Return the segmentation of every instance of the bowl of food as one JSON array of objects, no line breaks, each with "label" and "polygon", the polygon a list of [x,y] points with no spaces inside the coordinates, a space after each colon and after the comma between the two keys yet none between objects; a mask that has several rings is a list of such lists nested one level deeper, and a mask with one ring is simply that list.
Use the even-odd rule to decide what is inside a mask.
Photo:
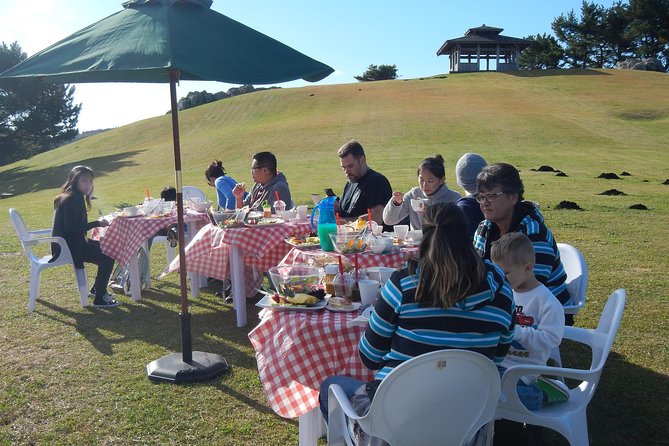
[{"label": "bowl of food", "polygon": [[392,249],[393,245],[393,239],[385,237],[380,237],[369,240],[369,244],[371,249],[375,254],[380,254],[388,250]]},{"label": "bowl of food", "polygon": [[133,217],[139,215],[140,215],[140,210],[138,207],[134,206],[127,206],[129,207],[124,207],[122,213],[124,216]]},{"label": "bowl of food", "polygon": [[289,265],[273,267],[268,270],[270,278],[274,287],[280,295],[292,297],[298,294],[305,294],[317,292],[320,285],[323,273],[321,268],[307,265],[295,264],[297,265]]},{"label": "bowl of food", "polygon": [[195,212],[204,213],[211,207],[212,203],[211,201],[206,201],[202,202],[191,202],[190,205],[191,209],[195,211]]},{"label": "bowl of food", "polygon": [[213,211],[212,209],[211,214],[216,224],[220,226],[230,219],[234,219],[236,215],[236,210],[227,210]]},{"label": "bowl of food", "polygon": [[329,235],[332,241],[335,251],[341,254],[351,254],[363,252],[367,247],[367,243],[366,236],[359,232],[341,231],[337,233],[330,233]]}]

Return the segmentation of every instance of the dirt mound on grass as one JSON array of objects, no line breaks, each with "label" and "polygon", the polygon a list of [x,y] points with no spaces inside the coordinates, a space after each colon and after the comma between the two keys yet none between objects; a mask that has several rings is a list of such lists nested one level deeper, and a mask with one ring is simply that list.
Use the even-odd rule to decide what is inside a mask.
[{"label": "dirt mound on grass", "polygon": [[597,177],[595,178],[612,179],[620,179],[620,178],[617,174],[610,172],[608,173],[602,173]]},{"label": "dirt mound on grass", "polygon": [[666,179],[665,181],[660,184],[666,185],[669,185],[669,179]]},{"label": "dirt mound on grass", "polygon": [[554,176],[563,177],[567,177],[569,176],[565,173],[561,171],[560,171]]},{"label": "dirt mound on grass", "polygon": [[533,168],[529,170],[532,170],[530,171],[547,172],[559,172],[552,167],[547,165],[543,165],[536,169]]},{"label": "dirt mound on grass", "polygon": [[630,206],[629,205],[629,209],[642,210],[648,210],[648,207],[642,204],[634,204]]},{"label": "dirt mound on grass", "polygon": [[616,189],[609,189],[597,195],[617,196],[626,196],[627,194],[623,192]]},{"label": "dirt mound on grass", "polygon": [[577,203],[569,201],[565,201],[563,200],[554,208],[557,210],[562,210],[560,209],[571,210],[583,210]]},{"label": "dirt mound on grass", "polygon": [[629,172],[625,171],[624,171],[619,175],[624,176],[631,176],[631,174]]}]

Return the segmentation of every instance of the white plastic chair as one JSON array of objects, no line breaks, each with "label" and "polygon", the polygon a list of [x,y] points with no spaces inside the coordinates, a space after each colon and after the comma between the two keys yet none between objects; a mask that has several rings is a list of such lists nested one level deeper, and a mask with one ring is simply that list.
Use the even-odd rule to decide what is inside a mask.
[{"label": "white plastic chair", "polygon": [[182,186],[182,191],[184,206],[189,202],[189,198],[197,202],[207,202],[206,194],[202,190],[197,187],[193,186]]},{"label": "white plastic chair", "polygon": [[[30,313],[34,310],[36,300],[39,298],[40,286],[40,275],[43,270],[53,267],[68,265],[72,266],[74,271],[80,296],[81,306],[84,307],[88,305],[88,296],[89,292],[86,272],[85,268],[79,269],[75,268],[69,248],[63,238],[51,236],[52,229],[29,231],[26,226],[24,221],[16,209],[10,207],[9,212],[13,225],[25,252],[30,262],[30,291],[28,307]],[[49,247],[51,243],[56,243],[60,246],[61,252],[57,259],[49,264],[51,254],[41,257],[33,253],[33,247],[40,244],[47,244]]]},{"label": "white plastic chair", "polygon": [[[568,339],[588,345],[592,352],[591,364],[588,370],[569,368],[524,365],[514,366],[507,369],[502,378],[502,397],[497,407],[495,419],[501,418],[517,422],[547,427],[556,431],[563,435],[571,445],[585,446],[589,445],[586,409],[596,390],[605,363],[612,346],[621,320],[626,299],[625,289],[619,289],[611,294],[603,311],[596,329],[587,329],[575,327],[565,327],[564,339]],[[540,374],[574,379],[580,381],[579,385],[569,391],[569,400],[563,403],[546,406],[539,410],[530,411],[520,402],[515,388],[520,377],[529,374]]]},{"label": "white plastic chair", "polygon": [[330,385],[328,397],[329,412],[328,445],[352,445],[348,432],[345,416],[357,420],[363,430],[371,436],[381,438],[393,446],[448,445],[460,445],[472,438],[481,427],[492,421],[500,392],[499,372],[491,360],[478,353],[462,350],[440,350],[413,358],[401,364],[388,374],[379,386],[367,414],[359,417],[353,409],[350,402],[339,385]]},{"label": "white plastic chair", "polygon": [[568,244],[560,243],[557,244],[561,260],[567,276],[566,284],[571,300],[571,304],[563,306],[565,314],[577,314],[581,308],[585,305],[586,299],[586,293],[588,282],[588,267],[582,254],[574,247]]}]

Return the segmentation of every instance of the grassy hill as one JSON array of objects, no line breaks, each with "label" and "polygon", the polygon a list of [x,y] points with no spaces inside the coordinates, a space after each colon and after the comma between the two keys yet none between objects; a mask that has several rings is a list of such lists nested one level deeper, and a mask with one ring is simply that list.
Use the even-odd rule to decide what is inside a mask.
[{"label": "grassy hill", "polygon": [[[416,184],[416,167],[422,158],[439,152],[447,162],[447,183],[455,190],[454,165],[463,152],[478,151],[490,162],[506,161],[520,168],[528,199],[538,202],[558,241],[573,244],[584,253],[590,269],[588,303],[577,319],[577,325],[593,327],[610,292],[621,287],[628,290],[628,305],[617,341],[589,413],[591,444],[658,444],[668,441],[667,414],[669,346],[665,321],[669,316],[667,266],[669,262],[669,185],[662,184],[669,176],[669,76],[661,73],[617,70],[562,70],[544,72],[478,73],[367,83],[267,90],[204,105],[179,113],[184,184],[198,185],[214,198],[202,175],[210,160],[222,159],[229,174],[239,181],[250,181],[251,154],[265,149],[275,152],[297,202],[310,203],[309,195],[329,186],[340,192],[345,181],[335,151],[352,137],[364,144],[370,166],[386,174],[395,190],[405,191]],[[235,375],[212,388],[205,385],[182,388],[149,385],[141,366],[169,351],[179,350],[176,331],[150,335],[131,324],[149,321],[177,327],[172,313],[146,309],[147,303],[177,311],[176,278],[168,276],[142,303],[125,300],[128,310],[112,320],[80,307],[68,275],[44,286],[37,313],[26,315],[28,271],[8,218],[8,207],[18,207],[31,228],[50,226],[53,198],[72,165],[87,164],[96,172],[95,206],[108,213],[120,202],[141,202],[146,186],[154,193],[174,182],[170,116],[161,116],[111,130],[0,169],[0,192],[13,192],[15,196],[0,203],[0,269],[11,272],[0,279],[2,337],[13,357],[0,372],[0,388],[14,388],[12,396],[0,395],[0,440],[41,443],[60,438],[63,443],[90,443],[105,437],[104,444],[129,444],[116,436],[114,427],[97,426],[93,432],[63,410],[54,410],[54,428],[38,422],[49,413],[45,408],[20,406],[35,389],[33,380],[56,387],[61,399],[75,389],[93,399],[99,416],[108,417],[128,432],[127,438],[145,444],[185,444],[190,436],[172,438],[132,414],[148,401],[188,419],[188,426],[164,412],[151,418],[158,423],[176,423],[183,432],[203,434],[207,444],[296,444],[296,424],[278,419],[266,408],[246,331],[233,328],[234,313],[208,293],[192,306],[194,314],[205,319],[193,324],[195,349],[222,352],[236,363]],[[46,352],[71,355],[73,346],[56,340],[76,335],[76,357],[84,362],[68,364],[84,380],[67,379],[68,384],[56,384],[58,371],[44,365]],[[126,388],[109,390],[107,397],[95,391],[96,368],[103,364]],[[80,414],[96,416],[95,411],[76,399],[69,403]],[[584,211],[555,210],[561,200],[575,201]],[[601,173],[630,173],[619,180],[597,179]],[[532,171],[546,164],[569,175]],[[237,443],[219,438],[220,430],[237,436]],[[599,195],[610,188],[622,191],[624,196]],[[650,209],[645,211],[628,209],[639,202]],[[40,390],[44,399],[52,403],[53,394]],[[22,365],[27,362],[39,365],[31,372]],[[225,411],[240,410],[240,420]],[[121,338],[107,344],[102,337]]]}]

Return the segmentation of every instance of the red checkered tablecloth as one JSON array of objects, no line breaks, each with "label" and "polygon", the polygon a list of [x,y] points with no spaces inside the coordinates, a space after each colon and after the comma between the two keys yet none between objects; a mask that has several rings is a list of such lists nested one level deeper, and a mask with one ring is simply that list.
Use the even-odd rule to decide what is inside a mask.
[{"label": "red checkered tablecloth", "polygon": [[[251,296],[256,294],[255,290],[262,279],[261,275],[254,274],[254,269],[258,271],[265,271],[274,266],[278,265],[290,247],[284,240],[292,236],[304,236],[311,232],[310,222],[304,221],[295,224],[291,223],[269,226],[245,227],[223,229],[210,224],[202,228],[193,239],[185,248],[187,271],[196,273],[220,279],[230,278],[229,251],[231,245],[239,246],[244,254],[246,295]],[[177,256],[168,268],[169,272],[178,271],[180,263]]]},{"label": "red checkered tablecloth", "polygon": [[[298,263],[313,264],[321,267],[329,263],[337,263],[340,256],[347,267],[353,267],[355,260],[355,254],[349,254],[345,255],[334,252],[326,252],[319,249],[305,249],[293,248],[288,253],[281,261],[281,265],[288,265]],[[357,255],[359,267],[364,268],[379,266],[384,266],[394,268],[400,268],[410,258],[417,255],[418,249],[417,247],[406,246],[393,253],[385,254],[376,254],[371,251],[362,252]]]},{"label": "red checkered tablecloth", "polygon": [[[113,219],[108,227],[99,229],[93,233],[93,237],[99,237],[102,252],[118,261],[122,265],[127,265],[132,255],[136,254],[141,245],[155,234],[159,230],[177,222],[176,212],[175,214],[158,218],[152,218],[144,216],[135,217],[131,218],[117,217]],[[202,224],[208,220],[208,215],[187,210],[184,216],[184,222],[194,224]]]},{"label": "red checkered tablecloth", "polygon": [[272,409],[282,417],[291,418],[299,417],[318,406],[319,385],[328,377],[335,375],[344,375],[367,381],[373,380],[374,372],[364,366],[358,356],[358,342],[364,331],[364,327],[356,326],[348,328],[348,322],[359,315],[359,312],[345,313],[336,313],[324,310],[314,312],[282,311],[263,310],[260,314],[261,322],[248,335],[255,350],[259,374],[268,401]]}]

